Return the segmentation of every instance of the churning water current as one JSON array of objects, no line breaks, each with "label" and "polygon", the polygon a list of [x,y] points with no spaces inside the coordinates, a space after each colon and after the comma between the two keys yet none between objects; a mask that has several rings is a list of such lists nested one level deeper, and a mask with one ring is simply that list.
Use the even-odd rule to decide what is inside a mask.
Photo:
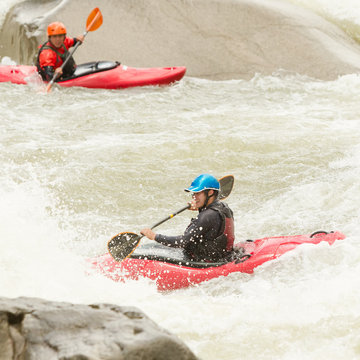
[{"label": "churning water current", "polygon": [[[217,360],[258,359],[354,359],[360,357],[360,311],[359,300],[360,264],[359,211],[360,195],[360,125],[360,75],[349,75],[330,82],[319,81],[296,75],[281,72],[268,77],[256,76],[250,81],[239,80],[218,82],[188,78],[171,87],[154,87],[112,91],[55,88],[50,94],[43,94],[37,87],[0,84],[1,107],[0,178],[0,296],[35,296],[53,300],[86,303],[104,302],[138,306],[161,325],[180,336],[200,358]],[[183,190],[196,175],[206,172],[219,176],[234,174],[236,181],[232,194],[226,201],[234,211],[237,241],[265,236],[309,233],[318,230],[341,230],[348,238],[333,245],[304,246],[256,270],[254,275],[234,274],[191,288],[167,294],[158,293],[154,284],[145,280],[118,284],[91,272],[85,259],[104,253],[108,239],[120,231],[138,231],[183,206],[189,199]],[[180,215],[160,227],[159,231],[170,235],[182,232],[191,217],[190,213]]]}]

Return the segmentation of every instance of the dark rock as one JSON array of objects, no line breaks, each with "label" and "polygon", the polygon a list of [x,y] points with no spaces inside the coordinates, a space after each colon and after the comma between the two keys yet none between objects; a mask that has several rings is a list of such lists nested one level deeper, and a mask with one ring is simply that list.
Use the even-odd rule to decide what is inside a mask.
[{"label": "dark rock", "polygon": [[23,297],[15,299],[0,298],[0,360],[101,360],[196,360],[195,356],[183,342],[169,332],[161,328],[138,309],[131,307],[124,307],[108,304],[77,305],[63,302],[52,302],[40,299]]}]

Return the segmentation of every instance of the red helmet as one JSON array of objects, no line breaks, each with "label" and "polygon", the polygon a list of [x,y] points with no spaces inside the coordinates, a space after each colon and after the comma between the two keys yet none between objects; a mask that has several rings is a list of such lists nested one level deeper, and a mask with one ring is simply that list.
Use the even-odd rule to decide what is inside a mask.
[{"label": "red helmet", "polygon": [[59,35],[65,35],[66,33],[66,29],[63,23],[59,22],[53,22],[48,25],[47,32],[48,36]]}]

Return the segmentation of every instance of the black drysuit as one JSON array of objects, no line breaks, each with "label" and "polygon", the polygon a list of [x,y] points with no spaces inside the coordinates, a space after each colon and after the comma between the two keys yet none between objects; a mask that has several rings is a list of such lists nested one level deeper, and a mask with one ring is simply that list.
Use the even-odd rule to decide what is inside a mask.
[{"label": "black drysuit", "polygon": [[[233,215],[231,209],[224,203],[216,200],[207,207],[200,209],[197,217],[191,220],[183,235],[175,236],[169,236],[157,234],[155,240],[160,243],[167,246],[180,248],[184,248],[184,255],[193,261],[200,262],[200,261],[215,262],[225,261],[231,253],[228,245],[229,243],[228,237],[224,233],[226,217],[233,223]],[[232,243],[233,241],[233,233],[232,235]]]}]

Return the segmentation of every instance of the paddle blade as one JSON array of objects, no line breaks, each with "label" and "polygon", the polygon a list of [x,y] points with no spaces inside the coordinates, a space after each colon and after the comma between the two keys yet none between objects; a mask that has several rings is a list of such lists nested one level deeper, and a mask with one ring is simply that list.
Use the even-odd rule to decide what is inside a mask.
[{"label": "paddle blade", "polygon": [[117,235],[112,238],[108,243],[108,250],[111,255],[116,261],[120,262],[132,254],[132,253],[136,248],[140,242],[141,236],[134,233],[129,232],[125,232]]},{"label": "paddle blade", "polygon": [[220,200],[222,200],[228,197],[230,194],[233,188],[234,182],[234,176],[232,175],[228,175],[219,179],[220,187],[220,192],[218,198]]},{"label": "paddle blade", "polygon": [[102,24],[103,22],[103,18],[101,12],[99,8],[94,8],[87,18],[86,27],[86,31],[94,31],[98,29]]},{"label": "paddle blade", "polygon": [[46,91],[48,94],[51,90],[51,88],[54,83],[58,77],[59,74],[58,73],[54,73],[54,75],[50,82],[49,82],[46,87]]},{"label": "paddle blade", "polygon": [[51,89],[53,83],[51,82],[47,84],[46,89],[46,93],[48,93],[52,90]]}]

